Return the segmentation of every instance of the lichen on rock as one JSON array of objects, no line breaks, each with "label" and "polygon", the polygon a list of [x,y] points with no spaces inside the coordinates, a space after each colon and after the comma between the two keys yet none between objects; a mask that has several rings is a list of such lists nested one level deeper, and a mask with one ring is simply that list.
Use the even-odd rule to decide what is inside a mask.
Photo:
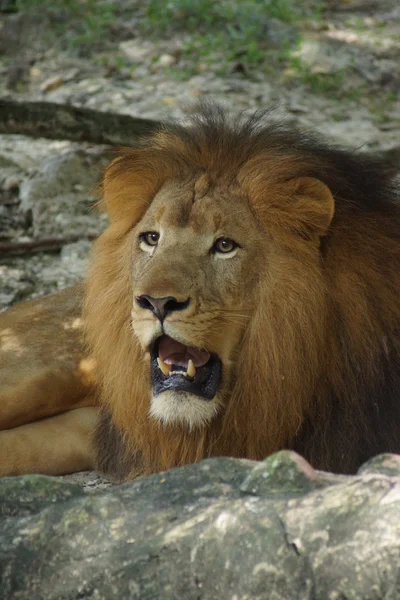
[{"label": "lichen on rock", "polygon": [[327,600],[338,598],[372,600],[400,598],[400,466],[397,457],[386,455],[374,461],[385,468],[369,467],[352,477],[329,475],[316,471],[294,452],[279,452],[261,463],[227,458],[215,458],[88,494],[77,484],[42,476],[31,476],[4,479],[0,483],[2,522],[0,533],[0,589],[7,600],[42,598],[48,600],[94,598],[98,600],[113,598],[222,600],[235,598],[278,600],[293,598]]}]

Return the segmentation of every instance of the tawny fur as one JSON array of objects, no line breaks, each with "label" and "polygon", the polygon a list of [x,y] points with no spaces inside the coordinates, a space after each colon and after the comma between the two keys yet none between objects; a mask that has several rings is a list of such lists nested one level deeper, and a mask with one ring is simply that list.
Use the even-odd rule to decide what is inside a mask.
[{"label": "tawny fur", "polygon": [[[94,246],[83,308],[88,350],[81,347],[80,289],[72,289],[52,297],[22,304],[0,315],[0,428],[0,474],[31,472],[59,473],[93,466],[94,454],[88,431],[97,423],[96,404],[100,403],[100,420],[96,430],[96,466],[119,481],[212,456],[223,455],[260,459],[284,447],[300,451],[317,468],[353,473],[363,461],[380,452],[400,452],[400,212],[398,180],[380,159],[332,148],[309,135],[266,122],[263,115],[229,121],[219,109],[206,108],[184,125],[167,125],[134,148],[124,149],[104,174],[103,203],[111,224]],[[162,423],[152,417],[149,357],[145,347],[161,326],[138,310],[134,296],[150,292],[156,296],[192,297],[191,305],[176,318],[171,314],[164,323],[185,343],[217,353],[223,361],[222,385],[213,404],[213,419],[204,418],[204,427]],[[205,226],[216,233],[226,227],[243,242],[234,260],[210,261],[206,250],[198,250],[207,236]],[[170,246],[143,263],[137,234],[152,223],[161,224],[172,236]]]},{"label": "tawny fur", "polygon": [[82,290],[79,285],[53,296],[22,303],[0,314],[0,429],[9,429],[42,418],[54,415],[64,410],[86,406],[95,381],[93,362],[84,352],[82,334],[83,325],[81,316]]},{"label": "tawny fur", "polygon": [[97,421],[97,400],[94,394],[95,376],[93,360],[84,353],[82,334],[82,290],[79,285],[54,295],[22,303],[0,314],[0,475],[17,475],[31,472],[53,474],[61,474],[94,467],[95,458],[91,432]]},{"label": "tawny fur", "polygon": [[[392,175],[379,160],[326,147],[313,138],[273,125],[264,126],[259,117],[231,124],[220,111],[207,110],[186,126],[169,126],[145,140],[138,148],[126,149],[108,169],[104,181],[104,203],[112,223],[95,245],[86,291],[85,316],[88,342],[98,365],[101,400],[105,413],[122,440],[117,450],[129,463],[129,456],[140,456],[140,465],[132,464],[130,477],[200,460],[206,456],[225,455],[260,459],[281,448],[299,449],[317,467],[350,473],[375,452],[400,451],[400,372],[399,349],[400,312],[399,289],[400,257],[400,211]],[[151,205],[154,197],[169,182],[193,182],[195,192],[202,187],[206,176],[205,193],[213,194],[215,204],[221,189],[241,195],[244,212],[243,221],[259,242],[260,231],[264,233],[255,258],[259,274],[250,317],[241,330],[240,344],[230,350],[235,373],[223,385],[223,408],[208,427],[190,431],[184,427],[163,425],[149,417],[149,363],[131,328],[130,317],[134,295],[131,259],[135,228]],[[191,257],[181,257],[183,267]],[[256,225],[245,212],[255,216]]]}]

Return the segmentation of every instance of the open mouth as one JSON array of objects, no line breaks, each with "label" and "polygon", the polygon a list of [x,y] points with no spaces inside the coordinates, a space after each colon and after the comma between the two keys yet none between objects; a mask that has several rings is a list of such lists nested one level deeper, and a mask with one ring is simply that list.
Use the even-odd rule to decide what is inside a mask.
[{"label": "open mouth", "polygon": [[209,352],[185,345],[163,334],[155,343],[151,351],[151,373],[154,396],[169,390],[186,392],[200,397],[206,400],[212,400],[216,394],[220,383],[222,371],[222,363],[218,356]]}]

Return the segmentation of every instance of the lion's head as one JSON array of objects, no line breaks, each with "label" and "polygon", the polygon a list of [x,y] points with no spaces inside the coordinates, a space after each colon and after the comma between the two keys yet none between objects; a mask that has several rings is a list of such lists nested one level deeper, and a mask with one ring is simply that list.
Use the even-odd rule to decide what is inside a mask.
[{"label": "lion's head", "polygon": [[[360,252],[360,233],[368,234],[368,217],[358,206],[368,192],[368,181],[360,181],[356,191],[341,164],[361,172],[361,163],[337,150],[329,150],[317,141],[276,124],[266,124],[261,116],[230,122],[219,109],[205,108],[186,125],[165,126],[133,148],[123,150],[106,171],[103,189],[104,204],[111,220],[109,228],[96,243],[87,288],[85,311],[88,339],[98,363],[104,412],[99,444],[114,456],[112,469],[124,476],[160,469],[220,453],[258,459],[281,447],[292,447],[307,415],[314,410],[316,387],[325,385],[323,367],[337,340],[329,335],[334,277],[328,251],[333,261],[341,243],[340,253],[353,252],[346,260],[353,265]],[[343,242],[339,236],[352,212],[358,220],[355,234]],[[352,353],[361,352],[373,328],[367,325],[359,348],[356,337],[350,343]],[[345,315],[359,321],[356,310]],[[364,353],[367,365],[372,359]],[[370,186],[373,178],[370,162]]]}]

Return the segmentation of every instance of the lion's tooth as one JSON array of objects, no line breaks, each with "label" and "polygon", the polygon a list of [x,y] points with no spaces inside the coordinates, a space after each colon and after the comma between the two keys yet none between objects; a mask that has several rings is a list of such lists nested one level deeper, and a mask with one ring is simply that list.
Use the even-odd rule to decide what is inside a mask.
[{"label": "lion's tooth", "polygon": [[158,365],[161,371],[163,372],[164,376],[168,376],[169,375],[172,368],[172,366],[165,363],[164,363],[160,357],[158,357],[157,360]]},{"label": "lion's tooth", "polygon": [[190,359],[189,358],[187,369],[187,375],[192,378],[194,378],[196,374],[196,368],[192,360]]}]

